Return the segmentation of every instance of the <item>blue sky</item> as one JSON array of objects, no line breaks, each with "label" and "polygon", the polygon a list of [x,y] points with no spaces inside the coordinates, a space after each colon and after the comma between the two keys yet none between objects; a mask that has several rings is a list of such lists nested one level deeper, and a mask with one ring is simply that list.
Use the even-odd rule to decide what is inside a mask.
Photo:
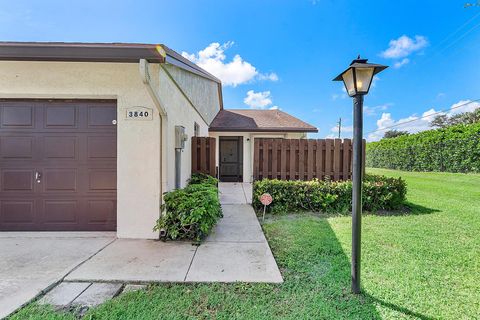
[{"label": "blue sky", "polygon": [[[468,0],[430,1],[369,1],[315,0],[275,1],[212,1],[208,0],[174,1],[2,1],[0,3],[0,39],[6,41],[59,41],[163,43],[221,76],[224,81],[224,100],[226,108],[266,108],[277,107],[317,126],[320,130],[318,137],[330,136],[340,116],[345,124],[344,136],[352,135],[348,130],[352,123],[351,99],[345,97],[341,83],[330,81],[339,73],[359,54],[373,62],[392,66],[380,75],[366,100],[365,133],[372,139],[378,139],[384,132],[368,133],[374,130],[386,127],[480,98],[480,6],[463,7]],[[414,132],[428,128],[428,121],[421,119],[396,128]],[[474,109],[479,105],[472,103],[449,113]]]}]

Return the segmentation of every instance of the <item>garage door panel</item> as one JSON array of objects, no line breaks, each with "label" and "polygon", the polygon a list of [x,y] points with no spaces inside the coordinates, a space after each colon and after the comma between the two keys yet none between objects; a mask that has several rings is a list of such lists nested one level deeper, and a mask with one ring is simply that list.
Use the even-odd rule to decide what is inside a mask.
[{"label": "garage door panel", "polygon": [[34,106],[16,105],[6,106],[2,106],[0,112],[1,119],[0,122],[1,128],[16,129],[28,129],[34,127]]},{"label": "garage door panel", "polygon": [[[116,117],[117,110],[115,101],[59,100],[0,100],[0,230],[37,231],[111,231],[116,229],[116,167],[117,149],[116,126],[111,123]],[[35,172],[40,173],[39,184],[35,180]]]},{"label": "garage door panel", "polygon": [[52,136],[48,136],[44,138],[44,159],[60,159],[77,160],[77,155],[76,151],[77,149],[78,139],[75,137],[64,137]]},{"label": "garage door panel", "polygon": [[111,136],[89,136],[87,139],[87,154],[89,159],[112,159],[110,160],[116,159],[117,150],[116,141],[115,137]]},{"label": "garage door panel", "polygon": [[34,138],[29,136],[2,136],[0,139],[0,158],[7,160],[24,159],[33,159],[33,152]]},{"label": "garage door panel", "polygon": [[89,191],[116,191],[116,170],[92,169],[88,172],[89,182]]},{"label": "garage door panel", "polygon": [[2,191],[16,191],[33,192],[33,183],[34,169],[2,169],[1,172],[1,183],[0,181]]},{"label": "garage door panel", "polygon": [[51,168],[44,170],[44,177],[42,181],[44,187],[44,191],[48,192],[57,191],[68,191],[73,192],[77,191],[77,169],[61,169]]},{"label": "garage door panel", "polygon": [[23,200],[20,199],[16,200],[0,200],[0,222],[3,224],[31,224],[34,222],[35,214],[35,204],[33,200]]},{"label": "garage door panel", "polygon": [[88,224],[115,224],[116,218],[115,220],[116,210],[116,200],[89,200],[87,203],[87,208]]},{"label": "garage door panel", "polygon": [[60,128],[58,127],[67,128],[77,128],[78,126],[77,116],[78,112],[76,106],[68,106],[63,105],[63,106],[45,106],[44,127],[47,128]]},{"label": "garage door panel", "polygon": [[77,220],[78,202],[77,200],[44,200],[43,211],[44,222],[48,224],[51,223],[67,223],[74,224],[78,222]]},{"label": "garage door panel", "polygon": [[111,122],[116,119],[116,114],[117,112],[116,107],[108,106],[92,106],[88,108],[88,127],[112,127],[116,126]]}]

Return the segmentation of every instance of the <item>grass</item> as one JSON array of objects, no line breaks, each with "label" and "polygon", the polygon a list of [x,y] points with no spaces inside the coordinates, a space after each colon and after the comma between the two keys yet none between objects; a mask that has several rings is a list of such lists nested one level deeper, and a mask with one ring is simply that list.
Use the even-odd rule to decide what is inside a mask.
[{"label": "grass", "polygon": [[[407,215],[365,215],[363,219],[362,248],[362,277],[363,295],[350,294],[350,261],[351,217],[324,217],[316,215],[283,216],[268,220],[263,226],[285,281],[282,285],[250,284],[206,284],[186,285],[176,284],[154,285],[145,290],[122,295],[87,313],[86,319],[330,319],[472,319],[480,316],[480,232],[480,175],[473,175],[441,173],[412,173],[370,168],[369,172],[391,176],[401,176],[407,180],[409,205],[413,211]],[[12,317],[12,319],[74,319],[71,313],[56,313],[50,309],[31,304]]]}]

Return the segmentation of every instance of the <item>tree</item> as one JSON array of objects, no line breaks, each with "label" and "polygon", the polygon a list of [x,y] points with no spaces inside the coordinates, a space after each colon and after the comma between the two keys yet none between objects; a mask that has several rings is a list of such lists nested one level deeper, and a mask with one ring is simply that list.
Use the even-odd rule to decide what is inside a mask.
[{"label": "tree", "polygon": [[456,114],[449,116],[445,114],[441,114],[436,116],[430,123],[430,127],[439,128],[444,128],[455,125],[462,124],[466,124],[466,125],[475,123],[480,122],[480,108],[478,108],[473,111]]},{"label": "tree", "polygon": [[386,139],[393,138],[404,135],[408,135],[410,133],[406,131],[393,130],[389,130],[385,132],[383,138]]},{"label": "tree", "polygon": [[480,108],[478,108],[471,112],[460,113],[451,117],[450,117],[449,121],[450,125],[463,124],[470,124],[480,122]]},{"label": "tree", "polygon": [[441,114],[436,116],[435,117],[430,123],[430,127],[443,128],[449,126],[449,119],[447,115],[445,114]]}]

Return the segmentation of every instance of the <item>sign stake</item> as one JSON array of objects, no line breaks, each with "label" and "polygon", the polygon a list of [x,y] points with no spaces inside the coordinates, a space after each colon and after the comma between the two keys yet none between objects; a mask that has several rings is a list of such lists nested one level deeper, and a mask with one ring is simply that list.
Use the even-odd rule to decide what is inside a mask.
[{"label": "sign stake", "polygon": [[261,195],[259,199],[260,201],[264,206],[263,212],[262,223],[265,219],[266,207],[271,204],[273,200],[272,196],[268,193],[265,193]]}]

